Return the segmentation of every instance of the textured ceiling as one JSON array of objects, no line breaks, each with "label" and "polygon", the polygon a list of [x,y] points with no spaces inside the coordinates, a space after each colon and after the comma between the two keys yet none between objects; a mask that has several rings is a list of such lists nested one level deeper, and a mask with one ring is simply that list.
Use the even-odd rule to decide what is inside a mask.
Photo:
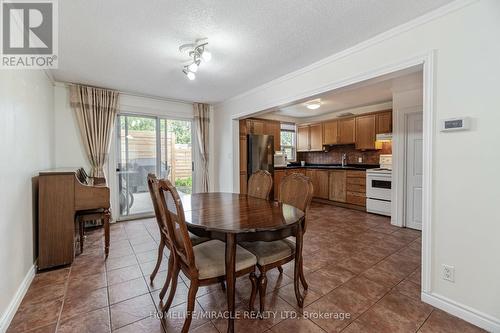
[{"label": "textured ceiling", "polygon": [[[419,66],[411,69],[365,81],[349,86],[324,93],[293,104],[279,107],[268,114],[273,115],[297,118],[307,118],[319,116],[330,113],[339,112],[355,108],[391,101],[394,91],[402,91],[421,88],[423,83],[423,74]],[[315,110],[311,110],[306,107],[306,103],[317,99],[321,99],[321,107]]]},{"label": "textured ceiling", "polygon": [[[56,80],[82,83],[113,88],[124,91],[154,96],[190,101],[219,102],[354,45],[375,35],[419,16],[451,1],[447,0],[267,0],[185,0],[181,1],[163,0],[134,1],[128,0],[71,0],[59,2],[59,69],[53,71]],[[209,37],[209,48],[213,55],[212,61],[200,67],[195,81],[190,81],[180,72],[186,60],[178,50],[180,45],[203,37]]]}]

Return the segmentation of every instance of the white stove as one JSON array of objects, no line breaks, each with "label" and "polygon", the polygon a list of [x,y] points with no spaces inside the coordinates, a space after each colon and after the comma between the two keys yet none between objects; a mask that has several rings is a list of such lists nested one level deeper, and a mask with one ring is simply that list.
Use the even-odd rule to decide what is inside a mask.
[{"label": "white stove", "polygon": [[366,172],[366,208],[368,212],[389,216],[391,216],[391,203],[392,181],[392,155],[380,155],[380,168],[372,169],[368,169]]}]

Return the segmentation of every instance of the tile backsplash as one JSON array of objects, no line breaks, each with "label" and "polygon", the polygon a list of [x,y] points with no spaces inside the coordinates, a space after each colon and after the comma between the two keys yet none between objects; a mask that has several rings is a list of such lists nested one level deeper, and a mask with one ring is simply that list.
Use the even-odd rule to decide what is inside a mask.
[{"label": "tile backsplash", "polygon": [[[392,154],[392,145],[389,141],[388,143],[383,143],[382,149],[378,150],[364,151],[356,150],[354,145],[342,145],[330,147],[329,151],[317,152],[297,152],[297,161],[304,161],[311,164],[340,164],[342,159],[342,154],[347,153],[347,164],[379,164],[379,155],[384,154]],[[357,161],[361,156],[362,162]]]}]

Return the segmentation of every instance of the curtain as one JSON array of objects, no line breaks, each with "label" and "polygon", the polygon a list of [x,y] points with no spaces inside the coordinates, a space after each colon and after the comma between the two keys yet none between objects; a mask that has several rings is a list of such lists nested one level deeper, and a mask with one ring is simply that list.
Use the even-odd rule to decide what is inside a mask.
[{"label": "curtain", "polygon": [[114,127],[117,111],[118,92],[104,89],[80,85],[70,86],[70,104],[75,112],[83,143],[91,168],[91,172],[90,176],[96,178],[105,178],[104,166],[108,159],[110,147],[111,137]]},{"label": "curtain", "polygon": [[208,192],[209,188],[209,174],[208,170],[209,166],[209,158],[208,154],[209,146],[209,121],[210,105],[201,103],[193,103],[194,115],[197,138],[198,145],[199,149],[200,161],[201,162],[199,176],[200,187],[201,192]]}]

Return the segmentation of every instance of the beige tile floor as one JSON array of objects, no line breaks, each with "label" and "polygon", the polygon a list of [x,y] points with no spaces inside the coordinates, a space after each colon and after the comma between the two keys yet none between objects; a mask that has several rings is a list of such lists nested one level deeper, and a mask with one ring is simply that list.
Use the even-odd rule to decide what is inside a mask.
[{"label": "beige tile floor", "polygon": [[[242,318],[235,321],[236,332],[368,332],[480,332],[480,329],[420,301],[420,287],[421,243],[420,232],[391,226],[388,218],[333,206],[313,204],[310,211],[304,245],[304,267],[309,285],[303,310],[297,307],[292,284],[293,263],[285,266],[283,276],[276,269],[268,273],[267,313],[264,319]],[[111,249],[109,258],[104,261],[102,246],[102,229],[88,232],[84,253],[77,258],[71,267],[37,274],[10,326],[8,332],[161,332],[180,332],[187,295],[187,284],[180,278],[173,305],[166,319],[159,320],[155,314],[160,303],[158,294],[166,275],[166,258],[153,284],[149,285],[149,276],[155,264],[158,239],[157,225],[153,218],[114,224],[111,233]],[[196,309],[198,316],[192,321],[191,332],[226,332],[226,320],[215,315],[226,309],[225,295],[218,284],[198,290]],[[240,316],[244,316],[250,292],[250,284],[247,276],[237,280],[236,301]]]}]

